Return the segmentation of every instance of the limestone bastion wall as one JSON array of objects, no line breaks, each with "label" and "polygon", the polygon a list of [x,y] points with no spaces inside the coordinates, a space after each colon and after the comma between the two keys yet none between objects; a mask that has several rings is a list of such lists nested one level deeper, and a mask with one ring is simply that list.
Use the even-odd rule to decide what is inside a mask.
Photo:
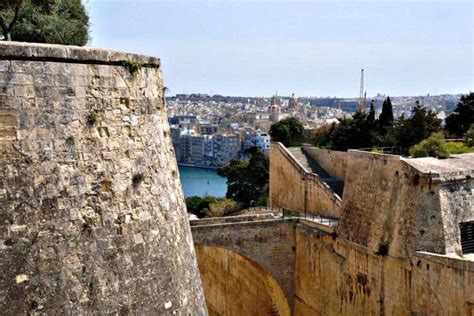
[{"label": "limestone bastion wall", "polygon": [[171,143],[163,95],[163,85],[159,59],[150,57],[101,50],[62,46],[12,43],[0,43],[0,309],[3,314],[23,314],[27,312],[79,314],[131,313],[200,315],[207,314],[175,158]]},{"label": "limestone bastion wall", "polygon": [[271,206],[284,208],[296,211],[311,213],[340,218],[342,201],[324,182],[319,179],[317,175],[307,172],[282,144],[278,143],[274,143],[271,147],[270,152],[270,191],[269,198]]},{"label": "limestone bastion wall", "polygon": [[344,181],[345,180],[347,165],[347,152],[320,148],[315,147],[308,144],[302,144],[302,147],[305,151],[308,154],[326,171],[335,179]]}]

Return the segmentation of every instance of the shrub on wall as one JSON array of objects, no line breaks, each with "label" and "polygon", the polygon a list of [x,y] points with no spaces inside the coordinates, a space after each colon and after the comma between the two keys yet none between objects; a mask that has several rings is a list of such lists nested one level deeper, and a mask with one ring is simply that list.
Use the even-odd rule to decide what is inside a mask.
[{"label": "shrub on wall", "polygon": [[447,148],[443,132],[437,132],[439,133],[434,133],[430,136],[424,140],[410,148],[409,152],[411,156],[416,158],[421,157],[435,157],[440,159],[449,157],[449,152]]},{"label": "shrub on wall", "polygon": [[217,200],[209,205],[209,210],[206,215],[206,217],[219,217],[228,215],[233,213],[237,211],[238,209],[238,203],[230,199],[217,199]]}]

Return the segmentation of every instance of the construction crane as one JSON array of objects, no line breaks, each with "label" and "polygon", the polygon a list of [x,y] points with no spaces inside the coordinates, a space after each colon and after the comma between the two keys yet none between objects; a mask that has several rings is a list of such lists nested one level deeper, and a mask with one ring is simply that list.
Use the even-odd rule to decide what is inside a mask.
[{"label": "construction crane", "polygon": [[358,111],[363,112],[365,112],[366,94],[366,91],[364,91],[364,69],[361,69],[360,89],[359,104],[359,106]]}]

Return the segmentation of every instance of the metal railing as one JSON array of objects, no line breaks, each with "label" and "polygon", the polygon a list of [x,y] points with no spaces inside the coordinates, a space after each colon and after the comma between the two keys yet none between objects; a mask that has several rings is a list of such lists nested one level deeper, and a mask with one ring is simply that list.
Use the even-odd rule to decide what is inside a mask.
[{"label": "metal railing", "polygon": [[323,216],[319,214],[315,213],[307,213],[309,212],[304,213],[291,210],[287,209],[282,209],[282,218],[287,218],[304,219],[318,223],[319,223],[332,227],[338,227],[339,223],[339,220],[335,218]]}]

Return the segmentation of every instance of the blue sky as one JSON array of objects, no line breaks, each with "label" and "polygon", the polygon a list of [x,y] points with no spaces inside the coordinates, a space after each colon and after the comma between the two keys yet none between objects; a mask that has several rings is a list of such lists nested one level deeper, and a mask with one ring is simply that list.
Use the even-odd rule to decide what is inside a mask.
[{"label": "blue sky", "polygon": [[452,93],[466,93],[474,90],[474,6],[472,1],[316,1],[214,1],[90,0],[85,3],[91,18],[91,46],[152,55],[161,57],[166,87],[170,88],[171,94],[196,92],[248,96],[268,96],[277,91],[279,95],[320,96],[352,97],[359,94],[360,69],[365,67],[365,86],[369,97],[380,93],[395,96]]}]

